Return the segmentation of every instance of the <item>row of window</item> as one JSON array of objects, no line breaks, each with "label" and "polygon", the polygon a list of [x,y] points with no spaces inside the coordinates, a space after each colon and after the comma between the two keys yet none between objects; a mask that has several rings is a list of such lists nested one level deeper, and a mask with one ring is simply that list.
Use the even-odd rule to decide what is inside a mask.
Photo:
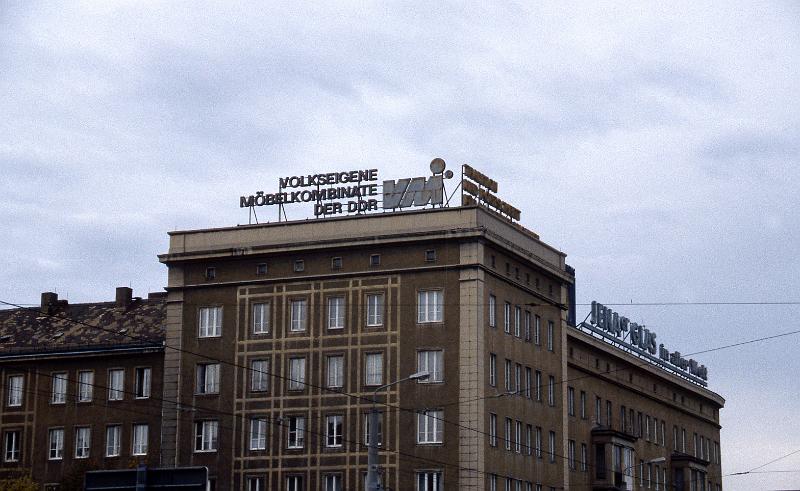
[{"label": "row of window", "polygon": [[[124,386],[125,376],[125,368],[114,368],[107,371],[106,393],[107,401],[119,401],[124,399],[125,390]],[[95,373],[91,370],[79,370],[77,374],[75,395],[77,402],[90,402],[94,399]],[[50,376],[52,380],[50,400],[50,404],[66,404],[68,387],[70,381],[67,372],[56,372]],[[23,405],[23,396],[24,392],[25,376],[21,374],[8,376],[6,406],[11,407],[19,407]],[[150,367],[137,367],[135,370],[133,395],[137,399],[145,399],[150,397],[151,391],[151,377],[152,371]]]},{"label": "row of window", "polygon": [[[530,456],[534,456],[539,459],[543,458],[543,450],[542,446],[543,428],[529,424],[525,424],[521,421],[506,417],[504,427],[504,439],[503,437],[504,448],[509,451]],[[498,447],[498,418],[496,413],[489,413],[489,445],[492,447]],[[555,431],[549,431],[548,436],[548,449],[547,453],[549,462],[554,464],[556,457],[556,435]],[[585,451],[581,455],[585,457]],[[583,459],[585,465],[586,460]]]},{"label": "row of window", "polygon": [[[509,302],[504,302],[504,316],[503,321],[505,334],[512,334],[518,338],[524,338],[525,341],[532,342],[539,347],[542,343],[541,318],[539,315],[534,315],[528,310],[523,311],[519,305],[513,306],[513,316],[512,313],[512,304]],[[489,326],[493,328],[497,328],[497,298],[493,295],[489,295]],[[555,326],[553,321],[547,321],[546,346],[549,351],[554,351]]]},{"label": "row of window", "polygon": [[[74,435],[73,455],[75,459],[85,459],[90,457],[92,430],[90,426],[79,426],[74,428],[73,437]],[[122,433],[122,425],[118,424],[106,425],[104,457],[118,457],[122,455],[121,441]],[[147,424],[133,424],[131,430],[131,455],[136,456],[147,455],[148,449],[149,428]],[[50,428],[48,432],[48,460],[60,460],[64,459],[65,443],[65,428]],[[5,431],[4,438],[4,462],[16,462],[20,459],[22,430]]]},{"label": "row of window", "polygon": [[[524,481],[510,477],[504,477],[504,491],[523,491],[523,485],[525,491],[533,491],[535,485],[535,491],[543,491],[543,486],[539,483],[535,484],[529,481]],[[495,474],[489,474],[487,477],[488,482],[487,489],[490,491],[498,491],[498,480],[501,478]],[[556,491],[556,487],[549,487],[549,491]]]},{"label": "row of window", "polygon": [[[510,276],[512,274],[511,265],[508,261],[505,264],[505,269],[506,275]],[[495,255],[490,255],[490,264],[492,268],[496,268],[496,259]],[[517,265],[514,268],[515,279],[520,280],[520,269]],[[531,276],[529,272],[525,272],[525,279],[526,285],[530,286],[530,282]],[[548,293],[553,296],[554,293],[554,288],[552,283],[548,283]],[[535,287],[537,290],[540,289],[540,280],[537,276],[535,279]]]},{"label": "row of window", "polygon": [[[418,291],[417,316],[417,323],[443,323],[443,291],[439,289]],[[222,336],[222,306],[208,306],[199,308],[198,325],[198,336],[202,338]],[[255,335],[263,335],[270,334],[272,329],[272,303],[268,301],[251,303],[251,332]],[[344,329],[347,309],[345,296],[327,296],[326,301],[326,327],[330,330]],[[308,327],[308,299],[296,298],[289,301],[289,332],[294,333],[306,332]],[[378,327],[383,325],[385,297],[383,293],[370,293],[365,295],[366,315],[365,322],[367,327]]]},{"label": "row of window", "polygon": [[[415,471],[415,491],[440,491],[444,490],[442,469],[434,469],[428,470]],[[327,473],[322,476],[322,485],[321,489],[324,491],[343,491],[343,475],[340,473]],[[247,476],[247,491],[267,491],[266,477],[255,476]],[[300,475],[291,475],[286,477],[286,487],[287,491],[300,491],[305,489],[304,484],[304,476]],[[366,482],[366,472],[363,476]]]},{"label": "row of window", "polygon": [[[505,387],[506,393],[520,395],[531,400],[535,394],[535,399],[540,402],[542,401],[542,372],[537,369],[534,373],[530,367],[513,362],[509,359],[505,359]],[[489,385],[493,387],[497,386],[497,357],[495,353],[489,353]],[[549,406],[555,406],[556,402],[556,388],[555,377],[551,375],[548,378],[548,389],[547,398]],[[535,372],[535,386],[532,380]],[[532,385],[535,390],[532,393]],[[524,367],[524,380],[523,377],[523,369]]]}]

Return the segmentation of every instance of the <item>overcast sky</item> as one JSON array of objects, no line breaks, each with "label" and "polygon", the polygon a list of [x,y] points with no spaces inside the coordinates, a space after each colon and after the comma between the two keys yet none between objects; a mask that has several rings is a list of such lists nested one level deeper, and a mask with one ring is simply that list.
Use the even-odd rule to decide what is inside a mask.
[{"label": "overcast sky", "polygon": [[[167,230],[246,224],[247,213],[239,209],[239,195],[277,188],[277,176],[375,166],[386,179],[428,174],[430,158],[442,156],[453,169],[466,162],[499,180],[499,195],[522,210],[522,223],[565,253],[577,272],[579,302],[799,301],[800,191],[800,3],[690,3],[666,8],[589,3],[462,5],[441,2],[359,3],[303,9],[297,2],[202,6],[198,3],[96,2],[38,2],[7,0],[0,5],[0,200],[2,212],[0,299],[35,304],[41,291],[54,290],[72,302],[111,300],[116,286],[131,285],[139,296],[164,287],[167,273],[155,256],[167,250]],[[723,472],[741,472],[800,448],[798,336],[699,356],[709,368],[710,387],[728,399],[722,414]],[[798,329],[799,306],[621,307],[616,309],[656,331],[664,344],[685,353]],[[798,487],[800,472],[725,478],[728,491]],[[800,470],[800,454],[763,469]],[[288,210],[293,218],[305,218],[309,206]]]}]

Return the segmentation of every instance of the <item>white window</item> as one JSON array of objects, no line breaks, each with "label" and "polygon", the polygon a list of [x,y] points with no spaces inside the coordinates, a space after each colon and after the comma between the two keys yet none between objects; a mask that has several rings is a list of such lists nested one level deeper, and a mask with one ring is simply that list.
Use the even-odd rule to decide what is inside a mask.
[{"label": "white window", "polygon": [[529,399],[531,398],[532,378],[532,369],[529,367],[525,367],[525,379],[524,396]]},{"label": "white window", "polygon": [[333,448],[341,447],[343,442],[343,415],[331,415],[326,417],[326,447]]},{"label": "white window", "polygon": [[511,330],[511,305],[509,302],[505,302],[504,307],[504,332],[510,334]]},{"label": "white window", "polygon": [[515,386],[514,390],[516,391],[517,395],[520,395],[520,391],[522,390],[522,383],[521,378],[522,366],[518,363],[516,364],[515,365],[515,370],[514,374],[515,378]]},{"label": "white window", "polygon": [[89,458],[91,432],[89,427],[80,427],[75,429],[75,459]]},{"label": "white window", "polygon": [[511,370],[512,364],[511,360],[507,359],[505,361],[505,388],[507,392],[511,392],[514,390],[512,386],[512,377]]},{"label": "white window", "polygon": [[217,450],[218,438],[218,421],[214,420],[195,421],[195,452],[211,452]]},{"label": "white window", "polygon": [[427,379],[417,381],[420,383],[432,383],[443,382],[443,350],[427,350],[418,352],[418,372],[425,372],[429,373],[429,377]]},{"label": "white window", "polygon": [[305,389],[305,383],[306,361],[304,357],[299,357],[295,358],[290,358],[289,363],[288,385],[288,389],[296,391]]},{"label": "white window", "polygon": [[251,476],[247,478],[247,491],[266,491],[266,477],[257,477]]},{"label": "white window", "polygon": [[64,429],[62,428],[49,429],[49,454],[48,458],[51,460],[59,460],[63,458],[64,438]]},{"label": "white window", "polygon": [[343,491],[343,479],[342,475],[337,473],[338,474],[324,474],[324,491]]},{"label": "white window", "polygon": [[489,364],[489,382],[490,386],[496,386],[496,373],[497,369],[496,364],[496,356],[494,353],[490,353]]},{"label": "white window", "polygon": [[419,491],[440,491],[444,489],[442,481],[442,471],[438,470],[429,470],[425,471],[420,471],[416,472],[416,483],[417,481],[416,490]]},{"label": "white window", "polygon": [[304,299],[295,299],[290,301],[290,332],[302,332],[306,330],[307,310],[307,301]]},{"label": "white window", "polygon": [[383,312],[384,294],[369,294],[366,296],[367,306],[367,326],[379,326],[383,324]]},{"label": "white window", "polygon": [[489,491],[497,491],[497,475],[495,474],[491,474],[488,476],[489,480]]},{"label": "white window", "polygon": [[489,442],[490,446],[495,447],[497,446],[497,415],[493,413],[490,413],[489,430]]},{"label": "white window", "polygon": [[199,310],[199,337],[216,337],[221,336],[222,318],[222,307],[216,306],[218,307],[201,307]]},{"label": "white window", "polygon": [[51,403],[56,404],[64,404],[66,400],[67,380],[67,373],[57,373],[52,375],[52,384]]},{"label": "white window", "polygon": [[267,421],[263,418],[252,418],[250,421],[250,450],[266,450],[266,443]]},{"label": "white window", "polygon": [[553,321],[548,321],[547,344],[547,348],[550,352],[554,350],[554,325]]},{"label": "white window", "polygon": [[443,411],[439,410],[427,411],[418,413],[417,424],[417,443],[422,444],[443,443],[443,420],[442,422]]},{"label": "white window", "polygon": [[15,462],[19,461],[20,453],[20,443],[21,431],[7,431],[5,434],[5,445],[4,460],[7,462]]},{"label": "white window", "polygon": [[78,371],[78,402],[90,402],[93,397],[93,377],[94,373],[91,371]]},{"label": "white window", "polygon": [[197,389],[196,393],[201,394],[215,394],[219,392],[219,377],[220,365],[217,363],[210,363],[206,364],[197,364]]},{"label": "white window", "polygon": [[24,379],[24,375],[13,375],[8,378],[8,390],[7,405],[10,407],[17,407],[22,405],[23,399]]},{"label": "white window", "polygon": [[541,317],[537,315],[535,316],[534,327],[534,343],[537,345],[541,345]]},{"label": "white window", "polygon": [[531,340],[531,312],[526,310],[525,314],[524,327],[524,340],[530,342]]},{"label": "white window", "polygon": [[381,385],[383,379],[382,375],[383,371],[383,353],[371,353],[365,355],[365,385]]},{"label": "white window", "polygon": [[121,439],[121,425],[111,425],[106,427],[106,444],[105,457],[115,457],[120,455]]},{"label": "white window", "polygon": [[555,432],[551,431],[549,433],[549,460],[551,463],[555,462]]},{"label": "white window", "polygon": [[254,303],[252,307],[252,330],[253,334],[268,334],[270,327],[270,303]]},{"label": "white window", "polygon": [[515,453],[521,453],[522,441],[522,423],[519,421],[515,421]]},{"label": "white window", "polygon": [[304,447],[304,442],[305,418],[301,416],[290,416],[287,434],[287,448],[292,449],[300,449]]},{"label": "white window", "polygon": [[527,455],[532,455],[533,445],[532,447],[533,439],[533,428],[529,423],[526,427],[526,443],[525,447]]},{"label": "white window", "polygon": [[124,391],[124,369],[112,369],[108,371],[108,392],[107,397],[110,401],[123,399]]},{"label": "white window", "polygon": [[418,323],[442,322],[443,318],[443,295],[441,290],[427,290],[418,292]]},{"label": "white window", "polygon": [[148,451],[148,440],[149,428],[147,424],[134,424],[132,430],[132,455],[146,455]]},{"label": "white window", "polygon": [[[364,433],[365,437],[364,440],[364,444],[368,446],[370,445],[369,435],[370,423],[370,415],[369,413],[365,415]],[[378,439],[377,446],[382,446],[382,417],[380,414],[378,417],[378,422],[379,422],[377,431],[378,435]]]},{"label": "white window", "polygon": [[489,327],[496,327],[497,316],[496,313],[496,297],[493,295],[489,295]]},{"label": "white window", "polygon": [[569,469],[576,470],[575,450],[576,452],[575,444],[575,440],[568,440],[568,463]]},{"label": "white window", "polygon": [[250,386],[250,390],[256,392],[268,390],[269,382],[269,360],[265,359],[251,360],[250,373],[251,381]]},{"label": "white window", "polygon": [[505,444],[505,449],[510,451],[512,447],[512,422],[511,418],[505,418],[505,432],[504,436]]},{"label": "white window", "polygon": [[535,373],[535,382],[536,400],[538,401],[542,401],[542,374],[538,369]]},{"label": "white window", "polygon": [[[574,400],[574,388],[572,387],[568,387],[568,415],[573,416],[575,415]],[[623,413],[622,413],[624,418],[624,405],[623,408]]]},{"label": "white window", "polygon": [[542,428],[540,427],[536,427],[535,449],[535,453],[537,458],[542,458]]},{"label": "white window", "polygon": [[340,329],[344,328],[345,322],[345,298],[340,296],[328,297],[328,329]]},{"label": "white window", "polygon": [[553,376],[549,376],[548,395],[548,403],[551,407],[555,405],[555,379]]},{"label": "white window", "polygon": [[521,337],[521,309],[519,306],[515,306],[514,327],[514,335],[517,337]]},{"label": "white window", "polygon": [[286,491],[303,491],[303,477],[298,475],[287,476],[287,482]]},{"label": "white window", "polygon": [[587,446],[584,442],[581,445],[581,470],[582,472],[586,472],[588,467],[588,453]]},{"label": "white window", "polygon": [[136,398],[149,398],[151,391],[151,368],[147,367],[139,367],[135,369],[135,390]]},{"label": "white window", "polygon": [[339,388],[343,387],[344,381],[344,357],[341,355],[336,355],[332,356],[328,356],[327,359],[326,386],[329,388]]}]

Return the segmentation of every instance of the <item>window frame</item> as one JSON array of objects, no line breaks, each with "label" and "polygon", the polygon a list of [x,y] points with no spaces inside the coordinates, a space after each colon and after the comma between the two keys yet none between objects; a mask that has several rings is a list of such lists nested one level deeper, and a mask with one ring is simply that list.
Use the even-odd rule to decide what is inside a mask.
[{"label": "window frame", "polygon": [[[331,295],[326,298],[326,311],[327,315],[326,326],[328,330],[344,330],[346,323],[346,300],[344,295]],[[333,304],[337,304],[341,302],[341,305],[336,305],[335,310],[335,316],[333,310]]]},{"label": "window frame", "polygon": [[[196,363],[196,374],[195,395],[218,395],[220,391],[221,367],[221,363]],[[213,373],[213,377],[209,377],[209,372]],[[217,368],[209,370],[212,366]]]},{"label": "window frame", "polygon": [[[308,298],[302,297],[289,298],[289,334],[300,333],[306,333],[308,330],[308,311],[309,303]],[[297,310],[295,310],[295,306],[297,306]]]},{"label": "window frame", "polygon": [[[266,358],[256,358],[250,360],[249,373],[250,382],[248,387],[250,392],[269,392],[270,362],[270,357]],[[266,367],[258,368],[254,365],[258,364],[265,364]]]},{"label": "window frame", "polygon": [[[379,386],[383,385],[384,375],[384,352],[364,352],[364,386]],[[370,359],[380,360],[380,369],[377,373],[379,379],[375,380],[374,373],[370,373]]]},{"label": "window frame", "polygon": [[265,451],[267,448],[267,417],[257,417],[250,417],[250,425],[248,443],[248,447],[249,451]]},{"label": "window frame", "polygon": [[417,324],[436,324],[444,322],[444,290],[441,288],[429,288],[425,289],[421,289],[417,291]]},{"label": "window frame", "polygon": [[[139,366],[134,368],[134,399],[150,399],[152,392],[152,367],[148,366]],[[141,381],[142,387],[140,387],[140,382],[139,375],[140,371],[144,374]]]},{"label": "window frame", "polygon": [[[53,428],[48,428],[48,460],[63,460],[64,456],[65,432],[64,427],[55,427]],[[54,440],[53,437],[54,434],[60,434],[60,442],[58,439]],[[53,443],[59,443],[54,448]],[[55,450],[56,456],[52,455]]]},{"label": "window frame", "polygon": [[[106,425],[105,438],[104,458],[115,458],[121,456],[121,445],[122,429],[122,425],[114,423]],[[116,438],[115,442],[115,447],[111,447],[110,444],[111,443],[109,437],[112,429],[114,431]],[[115,449],[114,453],[109,452],[109,448]]]},{"label": "window frame", "polygon": [[[417,349],[417,372],[422,372],[424,371],[429,373],[429,377],[425,379],[418,379],[416,383],[423,384],[431,384],[444,383],[444,349],[431,348],[429,349]],[[431,356],[433,359],[433,369],[431,369]]]},{"label": "window frame", "polygon": [[[124,400],[125,388],[125,367],[116,367],[107,369],[107,401],[120,401]],[[120,383],[119,388],[115,385],[116,381],[115,375],[119,373],[120,375]]]},{"label": "window frame", "polygon": [[[291,392],[300,392],[305,390],[307,386],[306,380],[307,378],[307,360],[305,356],[290,356],[287,365],[287,390]],[[293,373],[297,367],[300,373]]]},{"label": "window frame", "polygon": [[[10,408],[15,407],[22,407],[24,403],[24,392],[25,378],[24,374],[13,374],[8,376],[7,381],[8,392],[6,400],[6,406]],[[13,381],[19,380],[18,387]]]},{"label": "window frame", "polygon": [[[326,362],[325,369],[325,382],[327,388],[336,389],[340,389],[344,387],[345,383],[345,373],[344,368],[345,362],[343,353],[336,353],[334,354],[327,354],[325,357]],[[332,366],[331,363],[334,360],[338,360],[338,366]]]},{"label": "window frame", "polygon": [[344,415],[340,414],[331,414],[326,416],[325,423],[326,432],[325,430],[325,448],[342,448],[344,440]]},{"label": "window frame", "polygon": [[219,443],[219,424],[218,420],[212,419],[202,419],[194,421],[194,453],[210,453],[217,452]]},{"label": "window frame", "polygon": [[443,410],[439,409],[434,409],[417,412],[417,445],[440,445],[444,443]]},{"label": "window frame", "polygon": [[[218,338],[222,336],[223,312],[223,306],[217,305],[208,305],[204,306],[198,307],[198,339],[211,338]],[[207,316],[203,314],[207,312]],[[215,314],[212,316],[212,312]]]},{"label": "window frame", "polygon": [[21,446],[22,430],[16,429],[9,430],[4,430],[3,445],[3,462],[15,463],[20,461],[21,453]]},{"label": "window frame", "polygon": [[[384,324],[385,300],[386,296],[384,292],[370,292],[365,294],[365,311],[366,317],[365,322],[365,327],[382,327]],[[376,299],[374,306],[371,299]]]},{"label": "window frame", "polygon": [[251,317],[251,334],[261,336],[270,334],[271,330],[271,313],[272,315],[271,300],[252,302],[250,311]]},{"label": "window frame", "polygon": [[[76,426],[74,433],[74,459],[87,459],[90,457],[91,443],[91,426]],[[79,439],[79,437],[84,431],[85,429],[87,437],[84,439]],[[79,443],[85,443],[85,447],[83,446],[79,447]],[[84,451],[85,449],[85,454],[81,453],[79,456],[79,450]]]},{"label": "window frame", "polygon": [[[133,423],[131,429],[131,455],[136,456],[144,456],[148,454],[149,448],[149,425],[145,423]],[[144,441],[139,440],[142,435],[139,434],[138,430],[144,428]]]},{"label": "window frame", "polygon": [[[51,390],[50,405],[62,405],[66,404],[68,388],[68,372],[53,372],[51,375]],[[57,391],[57,383],[58,387],[63,390]]]},{"label": "window frame", "polygon": [[[306,417],[302,415],[291,415],[287,417],[289,421],[287,426],[286,433],[287,438],[286,443],[286,449],[291,450],[302,450],[305,446]],[[292,425],[294,422],[294,429],[292,429]]]}]

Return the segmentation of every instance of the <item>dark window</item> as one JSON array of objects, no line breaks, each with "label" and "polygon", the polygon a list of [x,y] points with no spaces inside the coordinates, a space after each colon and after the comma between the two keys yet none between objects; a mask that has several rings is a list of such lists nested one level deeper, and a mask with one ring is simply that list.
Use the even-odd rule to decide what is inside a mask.
[{"label": "dark window", "polygon": [[549,284],[549,294],[552,295],[553,295],[553,285],[551,284]]},{"label": "dark window", "polygon": [[570,347],[569,350],[569,357],[572,358],[574,357],[574,352],[572,347]]},{"label": "dark window", "polygon": [[212,267],[207,267],[206,269],[205,276],[206,280],[212,280],[216,278],[216,268]]},{"label": "dark window", "polygon": [[380,254],[372,254],[370,257],[370,266],[379,266],[381,258]]},{"label": "dark window", "polygon": [[526,284],[529,285],[530,285],[530,274],[528,273],[526,273]]},{"label": "dark window", "polygon": [[428,262],[432,262],[436,261],[436,251],[434,250],[426,250],[425,253],[425,261]]},{"label": "dark window", "polygon": [[494,255],[491,255],[490,257],[491,267],[494,268],[496,267],[496,259]]},{"label": "dark window", "polygon": [[331,269],[337,270],[342,268],[342,258],[340,257],[333,257],[331,260]]},{"label": "dark window", "polygon": [[515,269],[515,278],[518,279],[520,278],[519,269],[517,266]]},{"label": "dark window", "polygon": [[596,478],[598,479],[605,479],[606,477],[605,449],[603,444],[595,444],[596,452],[595,460]]},{"label": "dark window", "polygon": [[256,274],[259,275],[266,275],[267,273],[267,263],[258,263],[256,267]]},{"label": "dark window", "polygon": [[540,282],[539,278],[535,278],[535,286],[538,290],[540,287]]},{"label": "dark window", "polygon": [[511,269],[510,268],[510,263],[506,262],[506,274],[510,274]]},{"label": "dark window", "polygon": [[295,260],[294,263],[294,271],[297,272],[303,272],[305,267],[304,262],[304,260]]}]

